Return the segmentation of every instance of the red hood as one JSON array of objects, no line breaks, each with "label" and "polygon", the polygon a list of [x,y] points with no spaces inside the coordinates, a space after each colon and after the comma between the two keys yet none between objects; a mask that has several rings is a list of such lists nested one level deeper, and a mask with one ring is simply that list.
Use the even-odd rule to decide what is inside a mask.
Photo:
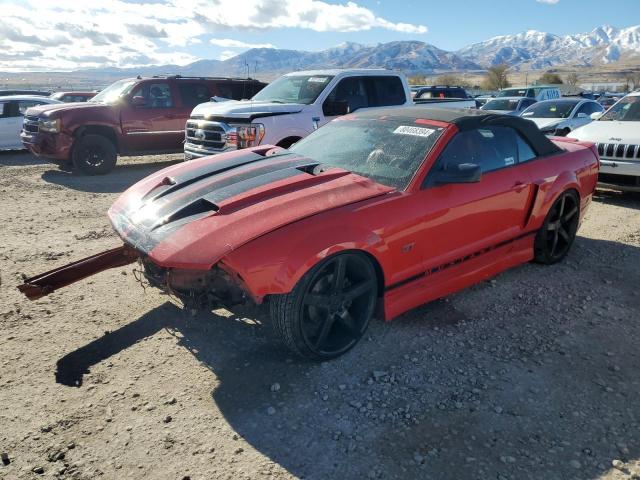
[{"label": "red hood", "polygon": [[321,212],[388,193],[394,189],[341,169],[331,168],[324,170],[316,162],[282,150],[271,156],[263,155],[273,147],[261,147],[201,159],[167,168],[143,180],[126,191],[110,209],[109,216],[115,228],[124,241],[146,254],[158,265],[166,267],[208,269],[228,253],[248,242],[285,225]]},{"label": "red hood", "polygon": [[111,105],[101,103],[81,102],[76,102],[74,103],[45,104],[29,108],[25,114],[29,116],[43,116],[51,118],[60,118],[70,113],[78,113],[84,116],[91,115],[95,112],[99,112],[103,115],[108,114],[115,114],[115,108]]}]

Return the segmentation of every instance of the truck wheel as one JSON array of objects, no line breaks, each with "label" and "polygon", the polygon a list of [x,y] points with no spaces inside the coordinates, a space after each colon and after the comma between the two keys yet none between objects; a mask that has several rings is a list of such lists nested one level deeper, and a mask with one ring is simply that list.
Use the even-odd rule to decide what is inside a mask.
[{"label": "truck wheel", "polygon": [[91,134],[80,137],[74,146],[72,154],[72,160],[75,168],[86,175],[98,175],[105,174],[112,170],[116,163],[117,157],[117,152],[114,144],[107,138],[101,135]]},{"label": "truck wheel", "polygon": [[337,254],[324,260],[305,274],[290,293],[272,296],[270,300],[271,319],[275,332],[289,349],[303,357],[315,360],[327,360],[344,354],[360,340],[366,330],[373,315],[377,299],[377,281],[374,266],[364,254],[347,252]]}]

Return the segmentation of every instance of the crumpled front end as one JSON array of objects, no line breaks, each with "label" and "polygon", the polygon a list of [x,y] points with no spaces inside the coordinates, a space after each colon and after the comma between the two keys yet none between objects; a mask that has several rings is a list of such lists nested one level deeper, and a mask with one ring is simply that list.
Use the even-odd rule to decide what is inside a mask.
[{"label": "crumpled front end", "polygon": [[231,307],[252,301],[257,304],[261,303],[262,299],[252,297],[239,276],[221,263],[208,270],[195,270],[160,267],[147,257],[142,257],[143,275],[150,285],[161,290],[167,294],[178,298],[187,308],[216,307]]}]

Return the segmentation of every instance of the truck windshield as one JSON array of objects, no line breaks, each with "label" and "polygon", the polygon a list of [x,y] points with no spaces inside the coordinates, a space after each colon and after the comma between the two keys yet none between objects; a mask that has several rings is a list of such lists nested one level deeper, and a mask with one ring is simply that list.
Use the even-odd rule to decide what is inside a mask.
[{"label": "truck windshield", "polygon": [[627,96],[613,106],[601,117],[599,121],[640,121],[640,96]]},{"label": "truck windshield", "polygon": [[576,106],[579,102],[569,100],[567,101],[558,101],[540,102],[529,107],[522,113],[522,117],[531,118],[559,118],[563,119],[569,117]]},{"label": "truck windshield", "polygon": [[334,76],[320,75],[288,75],[278,79],[268,85],[254,96],[251,100],[281,103],[289,103],[310,104],[314,102]]},{"label": "truck windshield", "polygon": [[504,89],[497,93],[497,97],[522,97],[529,96],[533,97],[531,89],[523,89],[513,88],[511,89]]},{"label": "truck windshield", "polygon": [[121,80],[112,84],[104,89],[90,100],[89,101],[93,103],[103,103],[110,104],[116,102],[121,96],[128,94],[136,83],[136,80]]},{"label": "truck windshield", "polygon": [[341,168],[371,179],[379,183],[399,189],[405,189],[440,135],[443,129],[435,126],[417,125],[411,120],[403,119],[356,119],[351,118],[331,122],[289,148],[295,153],[309,158],[327,166]]}]

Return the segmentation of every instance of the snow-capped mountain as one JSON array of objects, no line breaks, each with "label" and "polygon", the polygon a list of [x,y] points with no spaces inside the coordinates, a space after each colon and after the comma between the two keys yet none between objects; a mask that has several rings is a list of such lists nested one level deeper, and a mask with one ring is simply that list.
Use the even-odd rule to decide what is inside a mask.
[{"label": "snow-capped mountain", "polygon": [[463,48],[455,53],[460,56],[485,67],[502,63],[506,63],[514,68],[523,67],[538,69],[567,64],[589,66],[610,63],[626,59],[640,59],[640,25],[621,29],[609,26],[599,27],[588,33],[562,36],[532,30],[514,35],[499,36]]},{"label": "snow-capped mountain", "polygon": [[267,73],[272,74],[304,69],[325,68],[385,68],[402,70],[409,73],[418,72],[430,72],[460,70],[480,70],[480,66],[451,52],[444,51],[432,45],[417,41],[398,41],[375,45],[365,45],[354,43],[345,43],[333,48],[316,52],[262,48],[250,50],[216,65],[216,74],[236,75],[246,73],[248,64],[251,74],[256,69],[258,75]]}]

